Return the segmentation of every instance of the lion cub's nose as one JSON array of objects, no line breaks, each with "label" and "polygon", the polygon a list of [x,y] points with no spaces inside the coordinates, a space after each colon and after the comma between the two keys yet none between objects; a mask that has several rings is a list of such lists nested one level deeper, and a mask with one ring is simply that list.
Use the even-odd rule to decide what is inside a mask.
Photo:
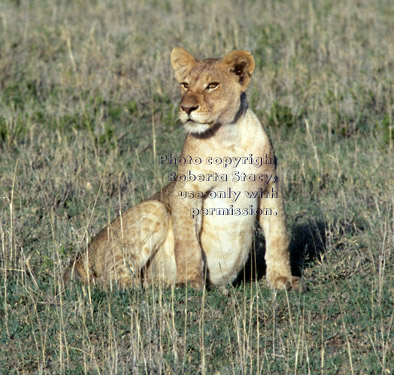
[{"label": "lion cub's nose", "polygon": [[196,106],[181,106],[181,109],[189,115],[190,115],[191,112],[196,110],[200,107],[198,105]]}]

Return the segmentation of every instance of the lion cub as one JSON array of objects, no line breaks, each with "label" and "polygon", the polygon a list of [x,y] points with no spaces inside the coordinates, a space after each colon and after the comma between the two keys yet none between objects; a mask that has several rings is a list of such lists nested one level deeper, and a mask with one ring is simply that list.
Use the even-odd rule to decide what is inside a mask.
[{"label": "lion cub", "polygon": [[80,256],[66,272],[65,281],[74,275],[85,282],[97,282],[104,285],[118,284],[124,286],[145,282],[188,283],[199,289],[206,283],[220,285],[232,282],[244,266],[251,250],[254,231],[254,223],[257,219],[265,234],[267,275],[268,284],[278,289],[298,287],[298,278],[291,276],[289,254],[289,240],[285,224],[285,215],[281,191],[276,174],[275,156],[269,140],[259,120],[248,106],[245,93],[255,66],[253,56],[246,51],[236,50],[219,59],[212,58],[198,61],[184,49],[177,47],[172,50],[171,61],[175,76],[181,86],[181,97],[179,116],[187,132],[182,154],[178,161],[178,171],[171,176],[171,183],[151,198],[127,210],[94,237],[85,253]]}]

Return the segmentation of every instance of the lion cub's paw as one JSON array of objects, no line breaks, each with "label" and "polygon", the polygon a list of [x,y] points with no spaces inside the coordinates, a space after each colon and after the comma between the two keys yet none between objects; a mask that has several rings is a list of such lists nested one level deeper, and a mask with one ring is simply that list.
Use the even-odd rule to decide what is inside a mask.
[{"label": "lion cub's paw", "polygon": [[184,285],[184,286],[188,285],[197,290],[202,290],[205,284],[205,283],[202,277],[196,277],[192,278],[188,278],[187,280],[179,280],[179,278],[176,282],[176,284],[180,286]]},{"label": "lion cub's paw", "polygon": [[276,289],[282,290],[286,289],[287,290],[302,290],[301,278],[294,276],[279,276],[275,277],[267,278],[267,280],[270,285],[271,286]]},{"label": "lion cub's paw", "polygon": [[198,290],[202,290],[204,286],[204,284],[202,280],[203,279],[200,279],[196,280],[190,280],[189,283],[194,289]]}]

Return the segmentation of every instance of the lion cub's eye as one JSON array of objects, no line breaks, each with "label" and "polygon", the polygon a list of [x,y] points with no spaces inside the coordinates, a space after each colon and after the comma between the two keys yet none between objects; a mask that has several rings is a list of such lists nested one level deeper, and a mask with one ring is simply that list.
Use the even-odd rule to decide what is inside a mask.
[{"label": "lion cub's eye", "polygon": [[189,84],[186,82],[182,82],[181,85],[184,89],[188,89],[189,88]]},{"label": "lion cub's eye", "polygon": [[219,85],[219,83],[217,82],[211,82],[213,83],[209,83],[207,86],[207,89],[211,89],[209,90],[217,88]]}]

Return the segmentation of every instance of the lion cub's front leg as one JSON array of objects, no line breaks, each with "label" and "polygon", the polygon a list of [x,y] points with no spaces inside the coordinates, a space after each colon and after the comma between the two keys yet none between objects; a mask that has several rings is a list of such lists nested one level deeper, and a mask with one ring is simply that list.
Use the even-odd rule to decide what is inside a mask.
[{"label": "lion cub's front leg", "polygon": [[277,289],[299,289],[299,278],[291,275],[289,244],[289,238],[286,227],[286,222],[283,198],[281,189],[278,183],[273,183],[267,187],[267,191],[274,194],[277,193],[276,197],[266,198],[260,199],[260,208],[270,208],[274,214],[268,215],[261,214],[259,218],[259,223],[263,230],[266,242],[266,252],[265,257],[267,269],[266,276],[268,283],[273,287]]},{"label": "lion cub's front leg", "polygon": [[171,211],[175,244],[174,250],[177,269],[177,273],[176,282],[180,284],[185,284],[189,283],[194,287],[198,289],[202,288],[204,284],[203,269],[204,266],[203,261],[202,250],[199,239],[201,230],[201,219],[193,220],[191,216],[191,209],[196,208],[201,209],[202,205],[202,199],[191,199],[178,197],[176,187],[170,198]]}]

